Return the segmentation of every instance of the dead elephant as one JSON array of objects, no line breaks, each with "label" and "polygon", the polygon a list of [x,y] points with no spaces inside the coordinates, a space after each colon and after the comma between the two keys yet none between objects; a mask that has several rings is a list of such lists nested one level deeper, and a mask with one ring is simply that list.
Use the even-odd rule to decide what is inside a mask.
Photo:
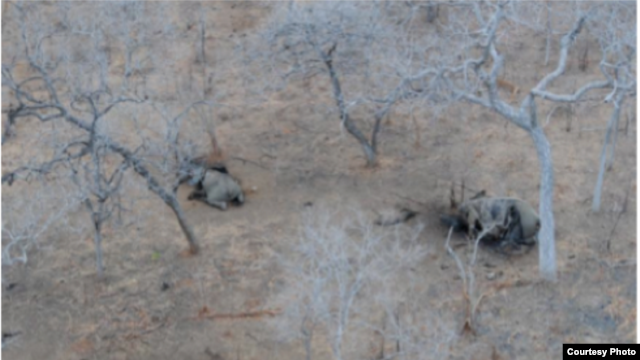
[{"label": "dead elephant", "polygon": [[484,243],[495,245],[502,247],[509,246],[518,248],[523,245],[530,247],[536,243],[538,232],[541,226],[540,219],[531,205],[524,201],[516,198],[504,198],[479,196],[466,201],[459,206],[456,214],[442,216],[441,221],[448,226],[452,226],[457,231],[465,231],[471,239],[482,234]]},{"label": "dead elephant", "polygon": [[238,205],[244,204],[244,194],[239,182],[229,174],[226,167],[221,164],[216,164],[199,170],[192,180],[195,184],[195,189],[188,197],[189,200],[198,200],[206,203],[221,210],[227,210],[227,202],[233,202]]}]

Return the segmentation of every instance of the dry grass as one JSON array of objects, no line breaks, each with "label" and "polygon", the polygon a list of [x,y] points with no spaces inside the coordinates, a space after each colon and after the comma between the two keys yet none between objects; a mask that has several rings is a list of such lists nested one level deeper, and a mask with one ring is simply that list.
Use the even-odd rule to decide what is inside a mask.
[{"label": "dry grass", "polygon": [[[308,91],[296,82],[266,103],[248,106],[243,100],[246,94],[235,70],[222,77],[217,86],[224,88],[227,120],[216,119],[216,134],[228,158],[235,156],[255,161],[264,166],[230,160],[230,171],[242,179],[247,190],[257,188],[244,205],[224,212],[185,200],[188,189],[180,189],[179,198],[203,245],[198,256],[183,255],[184,240],[171,214],[160,201],[144,198],[136,202],[132,210],[154,209],[153,213],[120,230],[108,230],[104,235],[106,279],[96,280],[93,249],[86,232],[75,233],[65,226],[54,226],[39,240],[26,265],[3,266],[3,331],[23,331],[2,353],[11,359],[177,359],[184,358],[299,359],[305,355],[300,341],[286,341],[275,334],[271,323],[284,319],[292,289],[291,278],[282,271],[281,258],[290,256],[298,236],[302,210],[324,203],[340,208],[356,203],[365,208],[382,210],[398,202],[398,194],[411,198],[421,214],[414,220],[426,224],[417,241],[430,252],[411,272],[420,280],[420,289],[409,297],[397,280],[399,298],[408,302],[400,324],[411,324],[411,334],[426,340],[442,324],[464,327],[470,317],[461,298],[459,271],[444,247],[447,230],[439,226],[433,209],[445,207],[451,181],[499,195],[513,194],[537,204],[538,166],[534,148],[526,136],[512,126],[505,132],[503,121],[491,113],[484,118],[471,105],[457,105],[434,120],[425,110],[411,115],[393,112],[388,131],[383,127],[380,137],[381,154],[376,169],[365,169],[358,144],[341,130],[337,117],[313,110],[332,101],[328,88],[322,93],[323,82],[312,83]],[[555,286],[538,283],[537,251],[521,257],[506,258],[481,247],[478,251],[475,272],[477,293],[485,296],[472,313],[475,336],[453,338],[451,356],[530,359],[557,358],[563,341],[631,342],[635,340],[636,194],[636,166],[635,119],[630,123],[629,136],[619,135],[614,169],[606,174],[602,214],[589,214],[588,199],[595,183],[595,170],[603,132],[579,130],[603,125],[611,109],[604,107],[588,108],[577,105],[578,122],[569,133],[563,121],[551,121],[545,130],[553,149],[557,188],[555,201],[559,279]],[[212,1],[207,20],[211,27],[206,49],[223,63],[243,33],[251,33],[269,13],[268,8]],[[528,68],[509,68],[510,81],[522,88],[544,69],[538,37],[517,35],[525,46],[519,51],[504,50],[516,59],[535,59]],[[38,123],[27,121],[16,126],[16,136],[3,145],[2,172],[14,167],[19,159],[36,153],[39,145],[27,135]],[[164,52],[190,54],[197,35],[197,25],[188,30],[186,3],[175,3],[170,18],[185,39],[164,44]],[[39,190],[35,184],[3,186],[3,214],[13,211],[12,205],[26,193]],[[380,347],[374,329],[352,334],[360,354],[376,354]],[[163,83],[150,72],[148,82],[157,85],[158,98],[175,96],[175,84]],[[329,341],[314,340],[314,359],[332,359]],[[568,83],[596,76],[598,70],[591,66],[567,75]],[[198,69],[190,57],[173,70],[183,79]],[[15,29],[3,29],[3,51],[16,39]],[[71,213],[70,224],[86,223],[86,213]],[[454,235],[451,240],[457,252],[466,246]],[[629,192],[627,213],[616,212]],[[209,141],[205,135],[192,132],[184,135],[201,139],[204,145]],[[611,236],[610,252],[604,253],[603,242]],[[388,350],[397,346],[393,340],[382,344]],[[541,104],[540,113],[552,110],[550,105]],[[376,213],[364,211],[364,216],[373,221]],[[356,321],[375,323],[372,319],[360,317]],[[135,197],[143,195],[145,189],[136,189]],[[17,283],[16,288],[5,290],[8,283]]]}]

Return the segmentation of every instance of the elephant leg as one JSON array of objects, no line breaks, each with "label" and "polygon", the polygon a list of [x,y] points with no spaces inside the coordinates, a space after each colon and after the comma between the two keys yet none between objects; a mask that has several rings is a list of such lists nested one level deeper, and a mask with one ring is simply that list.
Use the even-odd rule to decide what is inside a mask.
[{"label": "elephant leg", "polygon": [[197,190],[192,191],[188,197],[188,200],[201,200],[206,199],[207,195],[205,191],[201,189]]},{"label": "elephant leg", "polygon": [[215,207],[223,211],[227,209],[227,203],[224,201],[219,201],[211,200],[207,199],[205,202],[210,205],[210,206]]}]

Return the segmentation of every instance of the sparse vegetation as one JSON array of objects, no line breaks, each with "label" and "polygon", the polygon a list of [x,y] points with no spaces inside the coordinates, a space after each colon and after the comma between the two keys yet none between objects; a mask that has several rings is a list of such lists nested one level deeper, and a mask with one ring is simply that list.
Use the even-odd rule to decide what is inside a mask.
[{"label": "sparse vegetation", "polygon": [[[422,223],[414,226],[399,225],[391,229],[375,226],[362,209],[332,209],[326,206],[317,206],[304,213],[301,233],[291,256],[282,260],[290,283],[290,294],[284,295],[287,313],[275,322],[281,334],[301,339],[308,359],[315,358],[312,349],[315,335],[324,338],[331,346],[333,359],[353,358],[361,346],[357,339],[364,334],[375,334],[380,337],[383,345],[379,349],[381,358],[392,357],[403,359],[421,358],[426,355],[446,358],[449,342],[455,338],[455,331],[444,324],[431,309],[420,307],[409,298],[420,293],[420,276],[414,271],[429,253],[427,247],[417,242],[423,229]],[[428,331],[419,331],[421,322],[428,319],[432,322]],[[384,344],[397,344],[394,350]]]},{"label": "sparse vegetation", "polygon": [[[290,2],[275,5],[273,21],[260,40],[264,42],[266,48],[257,57],[264,73],[265,80],[269,81],[267,89],[272,88],[274,83],[280,85],[275,88],[282,88],[284,82],[303,79],[307,82],[315,82],[324,77],[329,80],[340,123],[361,145],[368,166],[375,166],[378,149],[378,137],[382,126],[382,122],[394,105],[407,96],[411,79],[401,62],[390,62],[392,57],[399,59],[401,55],[393,43],[401,39],[387,22],[385,11],[381,4],[361,4],[354,2],[319,2],[305,3]],[[375,109],[369,137],[365,134],[353,113],[355,109],[373,105]]]},{"label": "sparse vegetation", "polygon": [[[77,18],[72,15],[77,8],[64,3],[55,6],[60,25],[49,29],[37,20],[52,10],[34,3],[22,4],[17,3],[12,6],[20,32],[21,44],[25,62],[33,73],[30,77],[15,75],[17,60],[4,64],[2,69],[3,83],[11,102],[17,104],[9,110],[12,124],[22,118],[36,118],[43,125],[34,131],[44,138],[54,154],[49,160],[42,159],[44,152],[35,153],[30,164],[4,173],[1,180],[9,185],[20,179],[28,179],[33,173],[44,176],[54,171],[76,184],[77,194],[66,195],[78,197],[88,211],[93,225],[98,274],[102,274],[102,229],[114,211],[124,210],[120,202],[123,182],[129,169],[139,176],[141,181],[172,210],[189,244],[190,251],[195,254],[199,247],[197,238],[177,198],[178,187],[189,174],[185,170],[189,160],[195,158],[195,148],[192,141],[179,143],[181,124],[191,111],[208,104],[204,99],[187,105],[177,116],[171,116],[165,105],[154,106],[154,101],[135,93],[134,78],[144,87],[146,80],[144,76],[133,76],[142,72],[154,59],[148,55],[141,58],[136,55],[143,49],[150,51],[149,36],[166,31],[161,22],[140,22],[144,9],[144,3],[102,4],[95,10],[104,12],[98,23],[87,24],[84,18]],[[125,55],[124,72],[119,76],[111,75],[108,62],[112,46],[123,46]],[[129,124],[114,117],[112,112],[128,104],[138,107],[128,109],[134,116]],[[152,130],[143,128],[141,112],[151,110],[164,120],[152,122]],[[123,138],[122,126],[132,126],[138,139]],[[77,41],[88,46],[81,51],[82,60],[75,61],[69,55],[79,51]],[[165,135],[157,139],[154,135],[163,127]],[[123,19],[117,14],[119,10],[129,15]],[[164,7],[159,7],[157,14],[146,14],[159,17]],[[113,29],[110,25],[121,21],[122,25]],[[45,128],[46,123],[55,123],[53,129]]]},{"label": "sparse vegetation", "polygon": [[[360,359],[556,358],[564,342],[630,342],[636,338],[635,293],[636,151],[636,4],[632,2],[405,1],[343,2],[3,2],[2,7],[2,257],[3,355],[12,358],[83,358]],[[483,246],[478,239],[465,239],[439,224],[451,188],[466,190],[500,198],[518,198],[538,207],[541,227],[537,249],[529,253],[505,255]],[[244,202],[221,211],[188,199],[208,194],[197,186],[202,169],[220,161],[239,182],[219,197]]]}]

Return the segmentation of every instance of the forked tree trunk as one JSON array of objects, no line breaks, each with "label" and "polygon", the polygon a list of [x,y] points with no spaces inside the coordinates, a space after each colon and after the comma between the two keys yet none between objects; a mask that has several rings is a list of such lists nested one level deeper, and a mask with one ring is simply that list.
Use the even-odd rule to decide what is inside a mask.
[{"label": "forked tree trunk", "polygon": [[[327,53],[320,51],[320,54],[329,72],[329,75],[331,79],[334,96],[337,106],[340,112],[342,123],[347,130],[361,145],[367,161],[367,166],[370,167],[374,166],[376,162],[376,149],[356,126],[350,118],[344,102],[344,98],[339,79],[332,63],[331,54],[335,47]],[[379,121],[378,119],[375,127],[374,128],[373,135],[374,142],[379,130]]]},{"label": "forked tree trunk", "polygon": [[[342,122],[345,128],[361,145],[366,158],[368,167],[374,166],[376,162],[376,151],[363,134],[355,125],[350,118],[343,100],[343,96],[339,81],[332,68],[330,68],[330,73],[332,78],[332,82],[334,90],[334,96],[341,115]],[[377,136],[377,133],[373,134]]]},{"label": "forked tree trunk", "polygon": [[529,132],[535,145],[540,166],[541,183],[540,188],[539,212],[541,220],[541,228],[539,234],[539,258],[540,274],[543,278],[551,281],[555,281],[557,277],[555,245],[555,241],[554,237],[555,227],[553,212],[554,178],[553,164],[550,145],[541,127],[535,126]]},{"label": "forked tree trunk", "polygon": [[365,142],[361,142],[361,145],[365,154],[365,155],[367,162],[367,167],[374,167],[376,163],[376,152],[369,144]]},{"label": "forked tree trunk", "polygon": [[108,144],[109,148],[118,153],[132,163],[134,171],[139,175],[146,180],[148,189],[157,195],[169,206],[176,216],[182,231],[187,239],[190,251],[193,254],[197,254],[199,250],[197,238],[191,227],[187,221],[184,213],[175,195],[168,192],[160,186],[158,182],[150,173],[146,167],[142,164],[140,160],[136,158],[131,151],[114,142]]}]

